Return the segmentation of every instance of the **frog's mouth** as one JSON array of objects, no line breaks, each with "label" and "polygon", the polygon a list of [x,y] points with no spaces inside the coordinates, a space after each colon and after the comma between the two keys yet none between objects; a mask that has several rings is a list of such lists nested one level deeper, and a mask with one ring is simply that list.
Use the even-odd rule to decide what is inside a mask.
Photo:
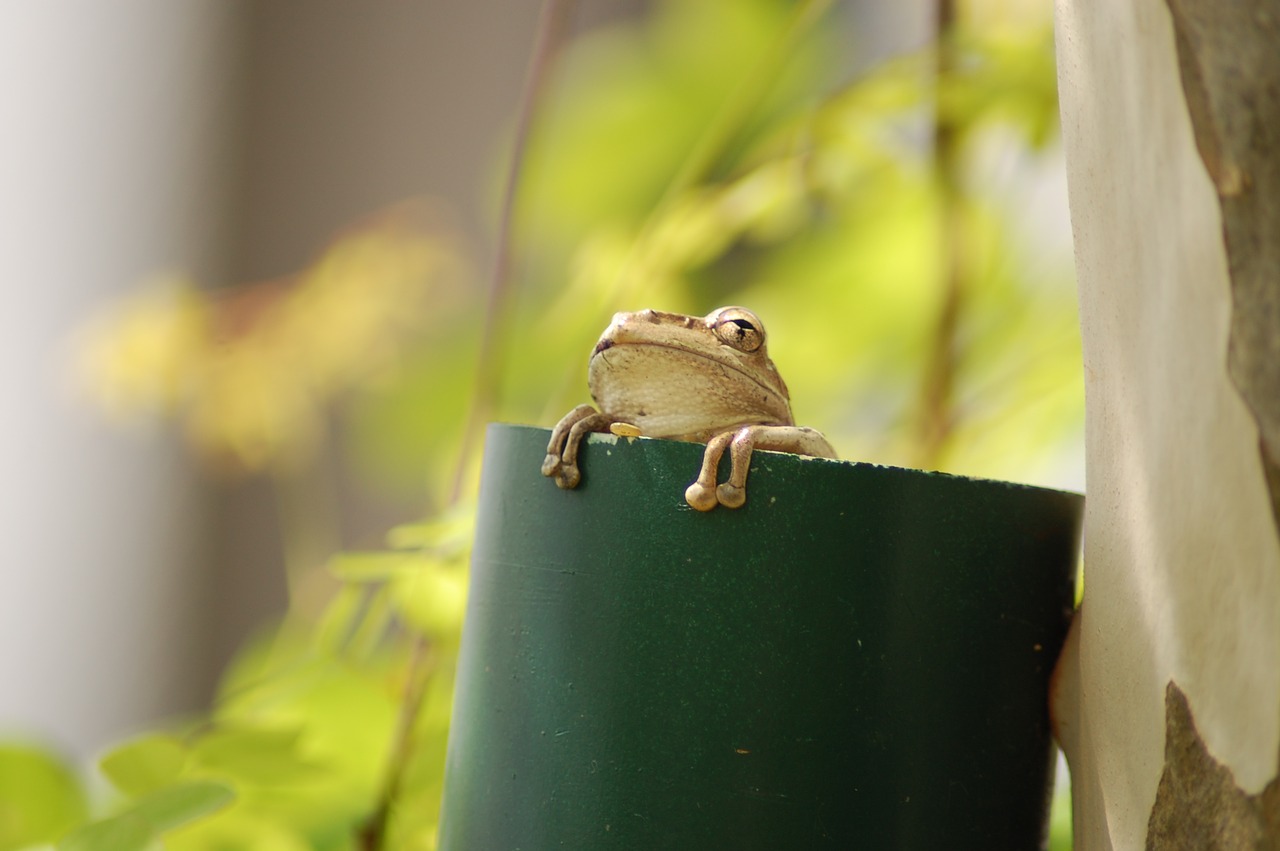
[{"label": "frog's mouth", "polygon": [[[739,366],[731,360],[710,358],[704,353],[688,347],[666,343],[639,341],[632,340],[621,344],[627,347],[649,347],[677,352],[716,364],[732,371],[753,383],[771,395],[778,395],[779,388],[764,382],[753,372]],[[620,344],[610,339],[600,339],[594,348],[590,360],[594,361],[596,357]],[[788,395],[783,384],[781,391],[782,398],[786,399]],[[733,351],[730,347],[723,348]],[[779,385],[782,380],[778,377]]]}]

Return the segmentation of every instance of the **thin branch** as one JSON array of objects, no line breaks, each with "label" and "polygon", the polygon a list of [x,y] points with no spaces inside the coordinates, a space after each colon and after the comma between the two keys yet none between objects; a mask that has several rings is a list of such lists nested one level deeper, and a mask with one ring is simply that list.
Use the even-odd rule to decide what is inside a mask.
[{"label": "thin branch", "polygon": [[381,851],[384,847],[394,806],[402,790],[412,754],[413,732],[425,694],[432,654],[428,643],[420,637],[415,640],[408,670],[403,700],[394,731],[388,772],[374,812],[362,827],[358,836],[359,847],[368,851]]},{"label": "thin branch", "polygon": [[[539,105],[552,61],[563,42],[574,0],[545,0],[540,14],[536,37],[520,102],[516,130],[502,197],[494,263],[490,281],[482,339],[476,369],[472,400],[459,451],[450,501],[454,505],[461,497],[466,474],[483,423],[488,419],[499,397],[503,354],[501,343],[510,299],[514,211],[533,119]],[[412,759],[415,731],[433,659],[428,639],[420,635],[415,638],[404,693],[390,751],[387,775],[375,810],[359,834],[360,847],[366,851],[383,851],[394,806],[400,795]]]},{"label": "thin branch", "polygon": [[717,161],[734,141],[773,87],[800,40],[823,15],[831,4],[831,0],[803,0],[795,9],[786,27],[764,56],[760,58],[718,112],[666,187],[658,202],[646,218],[615,283],[615,302],[626,309],[637,309],[629,304],[636,294],[639,282],[647,279],[652,238],[663,218],[682,194],[705,178]]},{"label": "thin branch", "polygon": [[[963,223],[960,208],[960,154],[956,128],[951,117],[944,112],[940,90],[935,103],[934,132],[934,155],[940,207],[939,248],[944,265],[942,299],[924,369],[917,422],[916,465],[926,468],[936,468],[955,428],[955,384],[959,365],[958,336],[964,305],[968,274],[963,255]],[[935,84],[939,91],[955,68],[954,46],[955,0],[938,0],[936,16],[938,45]]]},{"label": "thin branch", "polygon": [[504,186],[493,268],[490,282],[480,349],[476,369],[472,401],[464,431],[453,482],[451,502],[456,502],[460,495],[472,453],[483,425],[491,415],[499,398],[504,350],[502,344],[510,298],[514,214],[531,126],[542,97],[553,58],[562,44],[574,0],[545,0],[540,14],[534,48],[527,71],[519,108],[515,135]]}]

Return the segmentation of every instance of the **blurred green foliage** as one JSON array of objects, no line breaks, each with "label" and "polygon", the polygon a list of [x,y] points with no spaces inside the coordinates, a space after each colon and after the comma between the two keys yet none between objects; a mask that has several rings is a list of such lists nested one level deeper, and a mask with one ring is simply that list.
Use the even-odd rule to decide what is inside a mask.
[{"label": "blurred green foliage", "polygon": [[1073,844],[1072,838],[1073,834],[1072,818],[1071,797],[1069,789],[1057,789],[1052,802],[1050,815],[1048,851],[1071,851]]},{"label": "blurred green foliage", "polygon": [[[1036,188],[1057,161],[1055,77],[1049,20],[1002,21],[974,4],[944,40],[847,79],[839,27],[821,26],[777,49],[798,8],[781,0],[666,0],[643,19],[587,34],[568,47],[540,109],[517,208],[518,287],[503,324],[499,418],[548,424],[585,399],[585,357],[614,310],[652,307],[700,314],[726,302],[751,306],[770,326],[771,352],[790,385],[798,422],[822,429],[845,458],[1052,484],[1078,465],[1084,396],[1065,220],[1037,212]],[[454,495],[455,468],[471,487],[476,458],[457,459],[484,307],[472,260],[439,218],[400,211],[351,231],[298,278],[211,295],[187,284],[153,287],[86,332],[85,384],[107,410],[129,420],[156,412],[179,421],[199,455],[226,468],[269,476],[288,502],[315,486],[316,452],[332,446],[369,482],[390,492],[425,494],[428,522],[391,530],[386,552],[335,555],[321,600],[297,590],[281,627],[248,646],[226,674],[209,717],[140,736],[105,753],[98,768],[111,789],[93,802],[67,768],[37,749],[0,749],[0,850],[62,839],[61,849],[143,848],[202,849],[433,849],[458,638],[465,596],[471,515],[468,488]],[[1069,847],[1070,826],[1058,806],[1052,847]],[[308,522],[332,528],[335,519],[312,506]]]},{"label": "blurred green foliage", "polygon": [[55,839],[82,821],[88,813],[87,797],[71,767],[56,757],[33,745],[10,743],[0,745],[0,850],[10,851]]}]

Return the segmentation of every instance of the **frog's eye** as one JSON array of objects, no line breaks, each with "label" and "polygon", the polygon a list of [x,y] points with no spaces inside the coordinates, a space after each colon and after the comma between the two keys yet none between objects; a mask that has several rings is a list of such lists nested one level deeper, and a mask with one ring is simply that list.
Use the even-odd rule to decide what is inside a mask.
[{"label": "frog's eye", "polygon": [[722,342],[739,350],[748,353],[757,351],[764,345],[765,333],[763,325],[753,313],[743,308],[729,306],[714,313],[712,323],[714,332]]}]

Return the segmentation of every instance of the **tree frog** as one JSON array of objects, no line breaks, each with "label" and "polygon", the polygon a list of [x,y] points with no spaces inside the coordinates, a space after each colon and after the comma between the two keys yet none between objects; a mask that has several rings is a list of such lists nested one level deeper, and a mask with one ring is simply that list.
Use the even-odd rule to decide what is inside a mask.
[{"label": "tree frog", "polygon": [[[583,404],[566,414],[554,428],[541,471],[563,488],[575,488],[582,478],[576,460],[582,439],[590,432],[600,431],[707,443],[700,471],[685,493],[686,503],[700,511],[709,511],[719,504],[733,509],[743,505],[751,455],[755,448],[835,459],[835,452],[820,431],[794,425],[788,391],[766,351],[765,327],[754,313],[739,306],[722,307],[702,318],[653,310],[617,313],[596,344],[588,365],[588,387],[599,409]],[[717,485],[718,464],[727,448],[732,459],[729,480]]]}]

